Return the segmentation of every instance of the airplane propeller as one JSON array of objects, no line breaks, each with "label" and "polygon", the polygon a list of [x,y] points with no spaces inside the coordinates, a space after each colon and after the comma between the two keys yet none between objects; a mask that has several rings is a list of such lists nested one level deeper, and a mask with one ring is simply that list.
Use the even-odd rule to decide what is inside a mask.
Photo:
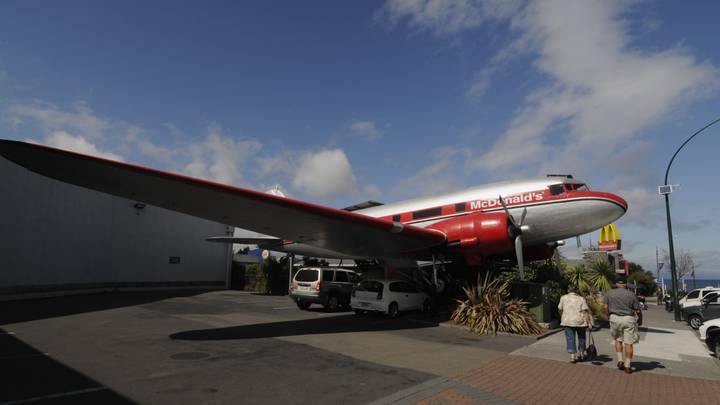
[{"label": "airplane propeller", "polygon": [[527,208],[524,207],[519,221],[516,221],[514,217],[510,213],[506,205],[502,196],[499,196],[499,200],[506,213],[508,220],[510,223],[509,229],[511,238],[514,238],[514,244],[519,270],[521,280],[524,280],[524,263],[522,241],[522,235],[523,231],[527,231],[529,228],[524,222],[527,212]]}]

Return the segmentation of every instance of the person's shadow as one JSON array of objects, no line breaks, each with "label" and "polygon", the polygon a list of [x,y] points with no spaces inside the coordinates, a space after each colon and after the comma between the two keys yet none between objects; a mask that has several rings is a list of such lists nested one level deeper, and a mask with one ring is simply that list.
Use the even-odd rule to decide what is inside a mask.
[{"label": "person's shadow", "polygon": [[633,368],[637,371],[647,371],[656,369],[661,368],[659,369],[663,369],[666,367],[657,361],[649,361],[645,362],[639,361],[633,361],[632,364]]},{"label": "person's shadow", "polygon": [[600,354],[596,356],[589,362],[592,364],[598,366],[600,366],[611,361],[612,361],[612,359],[609,355],[605,354]]},{"label": "person's shadow", "polygon": [[[663,369],[666,367],[657,361],[639,361],[633,360],[632,366],[635,371],[648,371],[656,369]],[[601,366],[609,362],[613,361],[612,357],[606,354],[600,354],[591,360],[590,363],[596,366]]]}]

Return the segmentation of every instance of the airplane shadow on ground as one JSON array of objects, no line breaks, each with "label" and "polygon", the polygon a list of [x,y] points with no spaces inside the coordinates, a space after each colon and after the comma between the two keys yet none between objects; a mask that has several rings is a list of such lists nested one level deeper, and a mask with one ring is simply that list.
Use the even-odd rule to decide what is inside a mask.
[{"label": "airplane shadow on ground", "polygon": [[105,292],[55,297],[0,302],[0,325],[31,321],[118,308],[130,306],[136,306],[178,297],[188,297],[205,293],[212,290],[173,290],[169,291],[131,291]]},{"label": "airplane shadow on ground", "polygon": [[344,315],[333,317],[327,317],[312,319],[287,321],[268,323],[186,331],[175,333],[168,336],[173,340],[223,340],[246,339],[268,338],[320,334],[383,331],[404,330],[437,327],[439,323],[432,321],[417,321],[405,316],[398,319],[388,319],[371,316],[361,317],[354,315]]}]

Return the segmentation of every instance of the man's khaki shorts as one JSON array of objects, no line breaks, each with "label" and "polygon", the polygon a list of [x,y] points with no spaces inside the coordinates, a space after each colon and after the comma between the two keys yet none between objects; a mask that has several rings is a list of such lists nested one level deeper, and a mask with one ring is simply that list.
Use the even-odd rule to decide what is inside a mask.
[{"label": "man's khaki shorts", "polygon": [[611,314],[609,319],[611,335],[615,340],[620,341],[626,344],[639,343],[639,336],[637,332],[637,322],[635,316],[622,316]]}]

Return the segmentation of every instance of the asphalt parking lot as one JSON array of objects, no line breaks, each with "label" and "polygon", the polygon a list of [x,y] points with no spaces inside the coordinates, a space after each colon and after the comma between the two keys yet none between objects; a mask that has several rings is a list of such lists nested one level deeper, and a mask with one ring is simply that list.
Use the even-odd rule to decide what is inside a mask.
[{"label": "asphalt parking lot", "polygon": [[379,316],[359,317],[350,312],[326,313],[314,306],[310,311],[300,311],[287,296],[267,296],[238,291],[178,292],[107,293],[0,303],[0,356],[4,365],[0,369],[0,404],[69,402],[166,404],[229,403],[368,403],[440,377],[453,377],[532,343],[536,339],[512,336],[475,336],[459,329],[439,326],[436,319],[419,313],[405,314],[395,321]]}]

